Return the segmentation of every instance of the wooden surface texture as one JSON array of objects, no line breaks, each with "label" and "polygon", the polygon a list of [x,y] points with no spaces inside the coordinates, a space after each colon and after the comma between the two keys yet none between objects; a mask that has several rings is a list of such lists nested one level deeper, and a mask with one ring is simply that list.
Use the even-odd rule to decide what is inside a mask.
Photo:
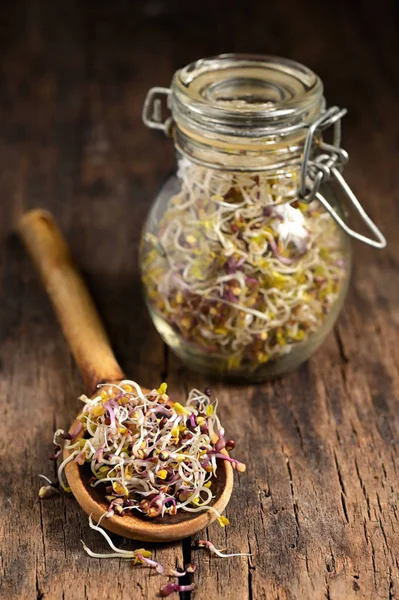
[{"label": "wooden surface texture", "polygon": [[[86,600],[153,599],[166,579],[120,560],[99,561],[83,554],[80,538],[96,551],[106,551],[105,541],[89,529],[87,517],[70,496],[38,502],[39,473],[54,476],[54,465],[48,459],[53,429],[67,426],[78,410],[83,384],[40,283],[18,240],[11,233],[19,216],[28,208],[43,207],[54,213],[95,298],[122,368],[144,385],[151,386],[166,378],[176,399],[183,401],[186,389],[207,384],[204,378],[187,371],[163,346],[141,300],[136,248],[142,223],[159,186],[174,165],[171,141],[144,128],[140,111],[148,87],[168,84],[175,69],[199,57],[223,52],[244,51],[290,56],[310,66],[323,78],[329,102],[349,107],[344,122],[344,144],[352,157],[345,174],[371,215],[376,219],[388,238],[388,249],[377,251],[355,244],[352,288],[335,331],[308,364],[280,381],[254,387],[214,386],[228,434],[237,441],[236,456],[247,463],[247,472],[238,479],[227,514],[232,524],[225,530],[214,524],[203,534],[222,549],[253,553],[250,558],[219,559],[193,547],[195,540],[152,548],[158,560],[170,566],[191,560],[198,563],[196,600],[347,600],[399,598],[399,355],[398,346],[399,300],[398,277],[399,249],[398,109],[399,99],[397,12],[394,2],[238,1],[68,1],[2,2],[0,10],[0,458],[1,485],[0,540],[0,597],[5,599]],[[114,541],[127,549],[138,546],[115,536]]]}]

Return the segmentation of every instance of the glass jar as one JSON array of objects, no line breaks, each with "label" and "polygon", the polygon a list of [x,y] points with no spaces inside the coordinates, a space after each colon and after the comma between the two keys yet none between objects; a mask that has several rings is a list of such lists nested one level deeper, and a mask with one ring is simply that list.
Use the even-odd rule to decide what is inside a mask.
[{"label": "glass jar", "polygon": [[[340,119],[346,111],[334,107],[326,109],[321,80],[309,69],[293,61],[279,58],[247,55],[223,55],[197,61],[176,72],[170,88],[154,88],[148,93],[143,112],[143,122],[172,136],[177,150],[178,173],[169,179],[160,192],[150,213],[142,235],[140,254],[141,271],[147,304],[155,325],[164,340],[181,360],[195,370],[236,380],[261,381],[293,370],[314,352],[334,325],[347,291],[351,264],[350,236],[376,247],[384,247],[386,241],[366,214],[340,173],[348,155],[340,146]],[[368,238],[348,228],[343,198],[351,202],[377,238]],[[325,142],[323,131],[331,126],[334,130],[332,143]],[[171,115],[163,120],[164,109],[171,110]]]}]

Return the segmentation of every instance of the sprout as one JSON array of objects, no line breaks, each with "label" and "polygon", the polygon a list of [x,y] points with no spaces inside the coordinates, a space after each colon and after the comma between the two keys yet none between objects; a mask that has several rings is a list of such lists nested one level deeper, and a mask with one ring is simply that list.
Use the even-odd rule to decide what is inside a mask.
[{"label": "sprout", "polygon": [[229,519],[222,515],[217,519],[219,523],[223,528],[229,525],[230,523]]},{"label": "sprout", "polygon": [[[134,550],[125,550],[115,546],[107,532],[98,525],[100,524],[95,525],[90,514],[89,519],[89,524],[90,528],[100,533],[105,539],[110,547],[114,551],[111,553],[99,553],[93,552],[81,539],[81,542],[85,551],[89,556],[102,559],[113,558],[120,558],[133,560],[134,564],[140,564],[147,565],[155,569],[158,574],[163,574],[165,569],[164,569],[163,565],[151,559],[151,552],[142,548]],[[108,513],[103,513],[99,520],[99,524],[102,519],[108,515]]]},{"label": "sprout", "polygon": [[146,557],[141,554],[137,552],[136,555],[136,559],[137,561],[155,568],[156,572],[159,574],[163,574],[164,572],[164,566],[159,563]]},{"label": "sprout", "polygon": [[[116,554],[123,555],[128,558],[136,558],[136,551],[130,551],[119,548],[115,546],[107,532],[98,525],[94,525],[91,514],[89,517],[89,524],[90,528],[100,533],[104,537],[111,548]],[[106,515],[108,513],[103,513],[102,517]]]},{"label": "sprout", "polygon": [[[228,522],[212,505],[213,495],[210,489],[212,478],[216,476],[218,459],[229,461],[235,470],[244,471],[246,466],[226,454],[225,434],[217,413],[217,400],[212,398],[209,390],[205,393],[195,389],[190,392],[185,406],[178,402],[173,402],[167,394],[167,385],[163,382],[159,388],[146,393],[134,381],[126,380],[119,385],[109,383],[101,386],[99,394],[91,400],[82,395],[83,409],[79,417],[79,425],[69,437],[63,430],[58,430],[53,437],[56,444],[62,439],[69,454],[59,467],[58,474],[61,487],[65,490],[70,491],[64,479],[64,468],[71,460],[80,465],[87,464],[91,470],[90,486],[103,486],[105,499],[110,507],[103,517],[116,515],[123,518],[126,513],[136,511],[150,518],[176,515],[177,511],[196,512],[210,510],[214,512],[221,525],[225,526]],[[115,547],[107,534],[90,519],[90,527],[100,532],[117,555],[124,554],[131,558],[131,552],[125,552]],[[228,439],[229,448],[233,448],[234,443]]]},{"label": "sprout", "polygon": [[188,563],[183,571],[178,571],[175,569],[171,569],[168,571],[168,575],[172,577],[177,577],[179,578],[184,576],[188,574],[188,573],[191,574],[195,572],[197,567],[196,564],[192,563]]},{"label": "sprout", "polygon": [[300,344],[305,342],[323,326],[344,288],[345,266],[341,231],[327,212],[318,210],[320,204],[315,200],[308,204],[298,202],[297,170],[284,174],[231,172],[199,166],[185,158],[179,161],[180,191],[170,199],[161,219],[151,220],[156,224],[150,237],[144,235],[141,248],[141,270],[149,304],[158,324],[167,323],[168,331],[171,327],[182,350],[189,349],[190,361],[220,372],[251,372],[266,364],[284,357]]},{"label": "sprout", "polygon": [[42,499],[47,499],[57,494],[59,494],[59,490],[51,485],[45,485],[47,486],[42,486],[39,490],[39,498]]},{"label": "sprout", "polygon": [[53,482],[46,476],[42,474],[39,474],[38,476],[43,479],[51,486],[55,488],[58,488],[58,482]]},{"label": "sprout", "polygon": [[222,558],[226,558],[242,556],[251,556],[251,554],[249,553],[241,553],[225,554],[223,553],[215,547],[213,543],[207,540],[199,540],[197,543],[197,547],[202,548],[206,547],[211,552]]},{"label": "sprout", "polygon": [[170,595],[175,592],[189,592],[194,590],[195,589],[195,585],[196,584],[192,583],[188,585],[181,585],[174,583],[170,583],[163,586],[160,590],[160,596],[163,597],[167,597]]},{"label": "sprout", "polygon": [[187,573],[194,573],[196,571],[197,567],[198,566],[194,563],[190,563],[185,566],[186,572]]},{"label": "sprout", "polygon": [[54,451],[50,456],[51,459],[56,461],[61,454],[62,452],[62,446],[57,444],[55,444],[54,447]]},{"label": "sprout", "polygon": [[129,551],[121,551],[109,553],[99,553],[93,552],[81,539],[81,542],[86,553],[91,557],[101,559],[110,559],[114,558],[125,559],[133,560],[133,564],[148,564],[152,567],[156,568],[157,573],[161,574],[164,572],[164,568],[161,564],[151,560],[147,557],[151,556],[150,552],[142,548],[137,550]]}]

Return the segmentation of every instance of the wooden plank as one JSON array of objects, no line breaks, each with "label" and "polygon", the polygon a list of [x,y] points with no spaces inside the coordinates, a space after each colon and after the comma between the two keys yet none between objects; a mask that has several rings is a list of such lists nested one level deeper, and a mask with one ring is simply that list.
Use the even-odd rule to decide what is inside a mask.
[{"label": "wooden plank", "polygon": [[[106,97],[108,81],[112,80],[112,56],[105,62],[99,51],[107,33],[100,30],[88,40],[87,57],[79,38],[85,31],[75,7],[66,17],[68,27],[49,32],[42,23],[34,35],[39,48],[35,59],[45,70],[41,79],[29,75],[28,46],[19,56],[19,49],[10,57],[22,71],[16,70],[20,80],[27,78],[31,103],[15,107],[14,128],[26,129],[29,142],[24,155],[25,161],[23,175],[14,168],[10,188],[21,178],[28,187],[21,200],[23,208],[38,204],[50,208],[60,221],[81,268],[90,271],[89,282],[110,327],[117,334],[113,337],[118,355],[132,376],[143,382],[162,378],[164,352],[162,344],[151,326],[140,297],[136,258],[131,249],[137,243],[138,227],[122,228],[133,213],[137,219],[145,215],[148,199],[138,181],[146,164],[133,164],[123,151],[133,136],[124,133],[128,120],[134,128],[140,120],[141,98],[132,99],[125,94],[115,96],[110,104]],[[3,342],[8,376],[5,397],[19,400],[3,426],[11,426],[29,419],[34,425],[21,449],[9,462],[10,476],[17,472],[16,489],[9,490],[10,503],[6,500],[5,538],[12,541],[2,557],[8,597],[91,598],[107,597],[111,588],[113,597],[122,599],[128,589],[138,599],[157,595],[162,579],[149,576],[148,569],[134,569],[128,562],[92,560],[83,553],[80,538],[97,551],[106,551],[106,543],[88,528],[87,518],[72,498],[55,498],[43,503],[38,502],[39,473],[54,474],[54,468],[48,459],[54,427],[66,427],[78,409],[77,395],[82,391],[82,384],[44,295],[26,258],[13,240],[9,252],[15,261],[3,258],[4,282],[16,298],[16,322],[7,345]],[[167,565],[183,564],[181,544],[154,549],[155,556]],[[121,58],[130,69],[135,69],[139,59],[132,53]],[[143,545],[121,540],[114,536],[115,543],[134,548]],[[47,60],[45,54],[49,42],[54,47],[54,55]],[[57,27],[56,14],[49,11],[46,17]],[[12,515],[20,512],[15,536]],[[42,91],[43,80],[50,91],[46,96]],[[4,315],[4,322],[12,316],[9,309]],[[38,137],[47,137],[44,148]],[[22,207],[16,207],[11,223]],[[144,73],[144,85],[151,86]],[[33,407],[29,395],[33,393],[35,400]],[[19,270],[26,274],[21,282]],[[149,186],[151,196],[156,188]]]},{"label": "wooden plank", "polygon": [[[252,552],[251,558],[219,559],[193,547],[196,540],[153,549],[157,558],[168,565],[198,561],[196,599],[349,599],[398,598],[398,443],[399,355],[397,347],[398,323],[398,180],[396,154],[398,82],[394,3],[382,2],[377,13],[374,3],[282,3],[231,2],[210,3],[148,2],[139,7],[122,1],[59,4],[42,0],[20,1],[1,11],[3,26],[0,36],[2,84],[0,92],[0,218],[0,396],[1,400],[0,449],[3,478],[2,499],[0,581],[1,597],[48,599],[155,598],[164,579],[120,561],[97,561],[83,555],[80,537],[98,552],[105,548],[72,498],[58,498],[38,503],[39,473],[54,473],[47,459],[53,428],[67,425],[76,411],[82,384],[42,290],[19,244],[8,234],[20,212],[38,204],[53,211],[65,232],[102,312],[118,357],[128,373],[144,384],[156,383],[165,376],[180,401],[190,387],[209,385],[207,380],[186,370],[173,356],[168,357],[151,324],[140,295],[137,253],[140,226],[159,185],[174,163],[171,142],[148,131],[141,124],[141,106],[148,87],[168,84],[174,69],[195,58],[228,50],[266,52],[292,56],[308,64],[324,76],[328,98],[351,108],[344,124],[345,144],[352,155],[347,176],[388,237],[389,248],[381,253],[356,245],[353,285],[337,328],[307,366],[279,381],[255,387],[213,385],[229,435],[237,440],[236,456],[247,463],[247,472],[236,480],[236,490],[226,513],[232,524],[224,530],[214,523],[203,535],[229,551]],[[125,547],[137,547],[115,537]]]}]

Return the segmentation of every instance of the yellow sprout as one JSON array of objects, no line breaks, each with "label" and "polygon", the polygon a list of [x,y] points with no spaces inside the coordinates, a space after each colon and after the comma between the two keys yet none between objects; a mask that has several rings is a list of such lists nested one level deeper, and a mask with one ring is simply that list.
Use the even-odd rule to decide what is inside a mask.
[{"label": "yellow sprout", "polygon": [[179,434],[179,430],[178,426],[176,426],[171,429],[171,433],[172,437],[177,437]]},{"label": "yellow sprout", "polygon": [[127,489],[124,485],[117,481],[113,481],[112,486],[115,493],[119,495],[123,495],[128,496],[129,493]]},{"label": "yellow sprout", "polygon": [[92,416],[97,417],[101,416],[104,414],[105,410],[104,406],[98,405],[94,407],[91,412]]},{"label": "yellow sprout", "polygon": [[230,521],[224,516],[222,515],[217,519],[219,523],[223,528],[230,524]]},{"label": "yellow sprout", "polygon": [[189,245],[194,245],[196,243],[196,239],[193,235],[189,234],[191,235],[187,235],[185,239],[186,239],[187,243],[191,244]]},{"label": "yellow sprout", "polygon": [[176,402],[173,404],[173,408],[176,413],[180,415],[190,415],[191,413],[190,411],[183,406],[178,402]]},{"label": "yellow sprout", "polygon": [[158,394],[161,395],[165,394],[167,390],[167,383],[163,382],[157,390]]},{"label": "yellow sprout", "polygon": [[176,294],[176,297],[175,297],[177,304],[182,304],[184,300],[184,298],[183,294],[180,289]]}]

